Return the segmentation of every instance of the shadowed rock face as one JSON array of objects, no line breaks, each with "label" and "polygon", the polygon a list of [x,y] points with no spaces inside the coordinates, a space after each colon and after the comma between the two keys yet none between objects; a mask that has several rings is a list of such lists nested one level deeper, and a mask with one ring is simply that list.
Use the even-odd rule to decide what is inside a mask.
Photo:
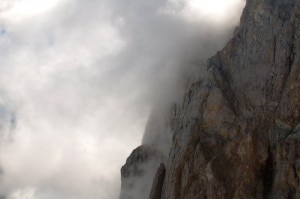
[{"label": "shadowed rock face", "polygon": [[[300,188],[299,184],[300,172],[300,27],[300,0],[248,0],[241,19],[241,24],[235,31],[233,39],[229,41],[226,47],[209,60],[205,70],[186,92],[183,102],[177,109],[170,129],[174,129],[172,144],[167,163],[160,198],[165,199],[198,199],[205,198],[209,199],[256,198],[300,198]],[[157,190],[158,183],[154,182],[154,186]]]},{"label": "shadowed rock face", "polygon": [[153,183],[149,197],[149,199],[160,199],[161,197],[163,182],[165,174],[165,166],[162,162],[159,167],[156,173],[155,177],[153,181]]}]

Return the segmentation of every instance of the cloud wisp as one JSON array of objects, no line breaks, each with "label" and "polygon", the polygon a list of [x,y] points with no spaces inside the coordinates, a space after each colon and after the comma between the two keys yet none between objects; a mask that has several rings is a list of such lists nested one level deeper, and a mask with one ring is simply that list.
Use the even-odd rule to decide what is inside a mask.
[{"label": "cloud wisp", "polygon": [[132,149],[141,142],[145,126],[150,113],[155,116],[155,107],[164,106],[176,100],[192,71],[197,70],[198,65],[222,47],[231,35],[233,27],[237,24],[241,10],[244,4],[243,0],[233,0],[221,1],[211,0],[218,8],[218,14],[213,12],[214,8],[205,1],[187,0],[143,0],[139,1],[105,0],[49,0],[45,1],[31,0],[1,0],[0,5],[0,126],[1,133],[0,152],[1,177],[0,182],[0,196],[5,195],[9,199],[97,199],[118,199],[120,184],[120,168]]}]

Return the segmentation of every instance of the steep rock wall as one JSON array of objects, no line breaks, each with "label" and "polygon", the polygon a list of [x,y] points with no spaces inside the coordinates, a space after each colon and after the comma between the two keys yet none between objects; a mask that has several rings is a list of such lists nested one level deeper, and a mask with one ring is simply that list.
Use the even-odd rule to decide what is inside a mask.
[{"label": "steep rock wall", "polygon": [[168,162],[166,168],[166,172],[161,199],[200,198],[299,198],[299,179],[298,172],[300,154],[298,128],[300,121],[300,64],[299,60],[300,52],[300,32],[299,0],[249,0],[242,15],[240,27],[235,31],[235,36],[222,51],[208,61],[207,70],[192,86],[186,94],[175,132]]},{"label": "steep rock wall", "polygon": [[[199,77],[186,92],[182,105],[176,107],[176,111],[172,118],[171,128],[174,132],[171,149],[165,167],[163,180],[154,180],[153,189],[157,198],[168,199],[197,199],[205,198],[209,199],[256,198],[300,198],[300,77],[300,0],[248,0],[241,19],[241,24],[235,31],[233,39],[220,51],[208,61],[206,69],[199,72]],[[158,179],[161,169],[158,170],[156,179]],[[161,189],[161,193],[156,192]]]}]

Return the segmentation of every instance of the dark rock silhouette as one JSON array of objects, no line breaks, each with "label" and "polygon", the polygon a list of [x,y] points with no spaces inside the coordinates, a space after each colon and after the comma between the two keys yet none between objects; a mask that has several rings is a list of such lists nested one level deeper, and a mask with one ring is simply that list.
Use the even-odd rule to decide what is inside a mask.
[{"label": "dark rock silhouette", "polygon": [[165,165],[161,163],[156,173],[155,178],[154,177],[153,183],[150,194],[149,199],[160,199],[161,197],[163,182],[165,175]]}]

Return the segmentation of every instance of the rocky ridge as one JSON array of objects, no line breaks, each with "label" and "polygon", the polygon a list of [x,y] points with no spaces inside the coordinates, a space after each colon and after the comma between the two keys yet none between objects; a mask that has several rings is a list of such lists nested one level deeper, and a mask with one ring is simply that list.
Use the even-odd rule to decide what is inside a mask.
[{"label": "rocky ridge", "polygon": [[[151,199],[182,199],[205,198],[209,199],[256,198],[300,198],[300,55],[300,0],[247,0],[239,27],[234,31],[234,36],[225,47],[209,60],[206,66],[199,69],[199,77],[186,92],[182,103],[175,107],[176,111],[172,114],[170,126],[173,131],[172,145],[168,157],[164,158],[151,158],[156,160],[154,167],[159,168],[154,178],[155,173],[151,173],[153,183],[152,190],[137,198],[149,198],[149,192]],[[122,170],[122,189],[127,184],[126,177]],[[129,159],[135,164],[137,156],[131,155]],[[148,162],[147,158],[142,162]],[[141,176],[142,181],[146,179]]]},{"label": "rocky ridge", "polygon": [[128,157],[126,163],[121,169],[121,177],[122,183],[120,197],[122,199],[136,199],[149,198],[148,194],[150,193],[151,185],[152,185],[153,177],[157,168],[162,161],[164,161],[162,154],[156,147],[148,146],[143,145],[136,148],[131,154],[129,158]]}]

